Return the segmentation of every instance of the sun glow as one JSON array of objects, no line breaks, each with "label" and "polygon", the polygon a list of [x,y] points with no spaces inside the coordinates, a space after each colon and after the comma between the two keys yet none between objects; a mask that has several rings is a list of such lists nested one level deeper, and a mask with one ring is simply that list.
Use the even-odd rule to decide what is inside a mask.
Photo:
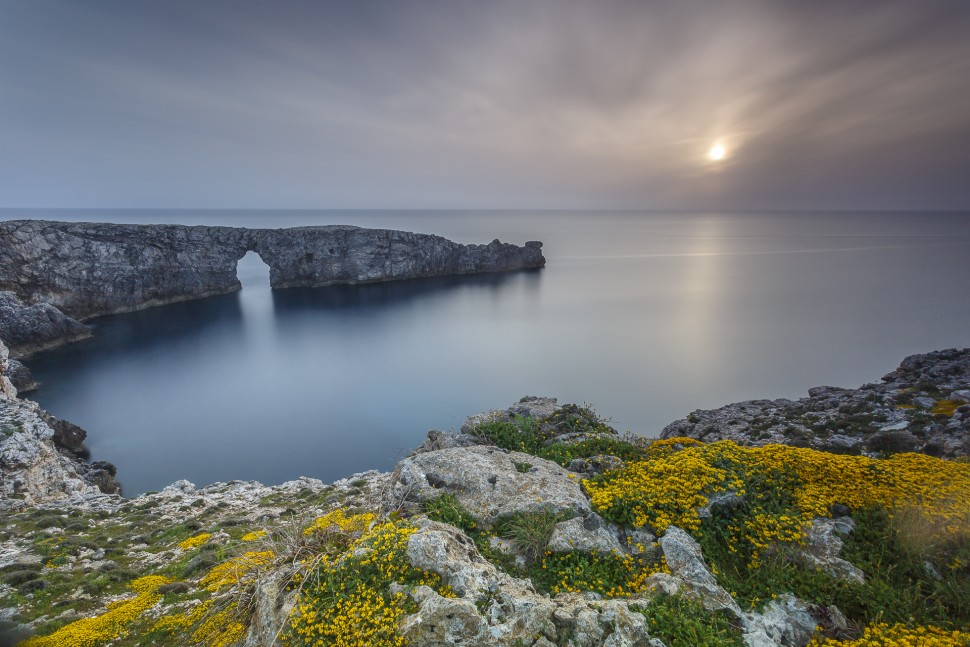
[{"label": "sun glow", "polygon": [[709,159],[713,161],[718,161],[723,160],[726,156],[726,150],[724,146],[720,144],[714,144],[709,150],[707,154]]}]

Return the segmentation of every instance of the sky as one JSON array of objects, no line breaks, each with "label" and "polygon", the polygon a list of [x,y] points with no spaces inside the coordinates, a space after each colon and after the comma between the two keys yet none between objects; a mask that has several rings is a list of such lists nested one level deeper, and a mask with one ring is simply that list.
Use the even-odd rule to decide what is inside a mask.
[{"label": "sky", "polygon": [[694,1],[528,0],[253,1],[249,0],[0,0],[0,207],[454,209],[970,209],[970,2],[933,0]]}]

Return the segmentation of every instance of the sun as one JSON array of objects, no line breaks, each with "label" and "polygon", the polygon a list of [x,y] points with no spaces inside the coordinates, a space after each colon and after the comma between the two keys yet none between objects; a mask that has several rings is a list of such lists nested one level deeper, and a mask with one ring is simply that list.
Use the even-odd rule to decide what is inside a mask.
[{"label": "sun", "polygon": [[709,159],[713,161],[719,161],[725,159],[727,152],[724,146],[720,144],[714,144],[709,150],[707,154]]}]

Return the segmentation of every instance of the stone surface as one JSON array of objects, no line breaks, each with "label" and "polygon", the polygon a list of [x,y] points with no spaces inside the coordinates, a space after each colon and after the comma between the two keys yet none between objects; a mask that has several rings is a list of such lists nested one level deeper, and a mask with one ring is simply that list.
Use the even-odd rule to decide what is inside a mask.
[{"label": "stone surface", "polygon": [[10,368],[9,351],[1,338],[0,341],[0,400],[12,400],[17,398],[18,392],[10,379]]},{"label": "stone surface", "polygon": [[843,545],[840,535],[844,535],[852,531],[855,526],[854,521],[849,517],[834,519],[820,517],[814,519],[806,537],[806,547],[793,550],[793,556],[807,566],[821,570],[834,577],[858,584],[864,583],[865,575],[861,570],[840,556]]},{"label": "stone surface", "polygon": [[10,359],[7,366],[6,375],[17,390],[18,394],[24,394],[36,390],[39,386],[29,368],[18,360]]},{"label": "stone surface", "polygon": [[864,385],[857,389],[818,387],[809,390],[809,397],[796,400],[755,400],[731,404],[716,410],[696,410],[684,419],[673,422],[662,431],[661,438],[670,438],[683,436],[709,441],[729,439],[744,445],[787,444],[841,453],[866,453],[874,455],[907,451],[919,451],[936,456],[951,457],[970,453],[970,413],[957,409],[950,415],[935,413],[934,409],[941,400],[966,401],[962,395],[970,391],[970,349],[951,349],[906,357],[896,370],[883,377],[881,383]]},{"label": "stone surface", "polygon": [[486,245],[462,245],[434,235],[347,226],[330,226],[270,229],[169,225],[131,225],[20,220],[0,222],[0,289],[12,294],[0,302],[0,334],[19,354],[82,335],[77,319],[236,291],[241,287],[236,273],[237,261],[253,250],[269,265],[272,288],[370,282],[477,273],[510,271],[545,266],[540,241],[529,241],[522,247],[494,240]]},{"label": "stone surface", "polygon": [[789,593],[780,596],[766,605],[760,613],[742,613],[741,622],[745,642],[748,647],[803,647],[813,638],[817,624],[809,605]]},{"label": "stone surface", "polygon": [[577,517],[561,522],[555,526],[547,548],[553,552],[587,552],[641,554],[654,551],[655,536],[643,530],[622,531],[614,524],[605,520],[594,512],[582,517]]},{"label": "stone surface", "polygon": [[577,647],[646,647],[651,644],[646,622],[642,615],[630,609],[630,605],[644,605],[644,600],[602,600],[591,594],[559,594],[553,598],[536,593],[531,582],[503,573],[479,555],[472,541],[454,527],[422,519],[419,523],[419,531],[410,538],[407,553],[409,560],[415,566],[438,573],[457,594],[458,598],[444,598],[427,587],[419,587],[411,594],[420,607],[418,613],[404,619],[401,632],[412,644],[450,646],[461,644],[510,647],[518,645],[568,644]]},{"label": "stone surface", "polygon": [[[2,289],[5,285],[0,281],[0,336],[8,345],[14,356],[19,357],[67,342],[82,339],[91,335],[91,330],[86,326],[66,315],[49,303],[25,303],[14,292]],[[0,269],[0,275],[6,270]]]},{"label": "stone surface", "polygon": [[554,529],[548,545],[548,550],[555,552],[622,552],[624,547],[620,542],[614,526],[594,513],[591,513],[585,517],[578,517],[558,523]]},{"label": "stone surface", "polygon": [[[406,501],[422,501],[435,498],[446,492],[455,495],[458,500],[479,522],[488,523],[499,517],[518,512],[532,512],[544,510],[562,511],[580,515],[591,513],[590,504],[581,490],[577,478],[570,478],[569,472],[556,464],[527,454],[506,451],[490,446],[472,446],[467,448],[458,447],[417,454],[404,459],[398,465],[393,487],[389,489],[387,502],[392,508]],[[533,467],[525,472],[519,472],[515,463],[528,463]]]},{"label": "stone surface", "polygon": [[680,581],[677,590],[698,598],[708,610],[726,609],[740,616],[740,609],[729,593],[718,584],[715,578],[706,565],[700,546],[688,533],[675,526],[670,526],[659,541],[667,564],[672,576]]},{"label": "stone surface", "polygon": [[95,482],[108,485],[104,466],[89,465],[79,460],[76,455],[61,451],[55,443],[56,432],[47,422],[48,416],[37,404],[29,401],[4,398],[0,400],[0,509],[7,507],[18,507],[56,500],[78,500],[83,497],[103,493]]}]

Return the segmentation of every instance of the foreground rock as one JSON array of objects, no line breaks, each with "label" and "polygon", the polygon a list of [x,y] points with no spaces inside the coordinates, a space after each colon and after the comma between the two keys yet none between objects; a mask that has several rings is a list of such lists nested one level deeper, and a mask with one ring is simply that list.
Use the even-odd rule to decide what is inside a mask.
[{"label": "foreground rock", "polygon": [[488,523],[498,518],[516,513],[549,510],[583,516],[591,512],[589,501],[581,491],[577,477],[556,464],[528,454],[505,451],[494,447],[472,446],[465,448],[459,447],[417,454],[401,461],[397,468],[389,502],[395,506],[410,500],[426,501],[447,493],[454,494],[458,500],[479,522]]},{"label": "foreground rock", "polygon": [[49,303],[35,303],[31,305],[24,303],[13,291],[0,291],[0,339],[4,340],[18,357],[65,343],[82,339],[91,336],[91,331],[87,326],[68,316]]},{"label": "foreground rock", "polygon": [[796,400],[756,400],[731,404],[716,410],[696,410],[685,419],[673,422],[662,431],[661,438],[688,437],[706,441],[731,440],[743,445],[788,444],[842,453],[892,453],[904,451],[918,451],[943,458],[970,454],[970,349],[940,351],[907,357],[896,370],[884,377],[881,383],[865,385],[857,389],[818,387],[809,390],[809,397]]},{"label": "foreground rock", "polygon": [[501,272],[545,266],[540,242],[532,241],[520,247],[495,240],[486,245],[462,245],[434,235],[347,226],[304,227],[278,230],[204,226],[71,223],[43,221],[0,221],[0,289],[10,293],[0,299],[0,334],[17,356],[86,334],[78,319],[236,291],[241,287],[236,272],[237,263],[248,251],[254,251],[269,265],[272,288],[370,282],[490,272]]}]

